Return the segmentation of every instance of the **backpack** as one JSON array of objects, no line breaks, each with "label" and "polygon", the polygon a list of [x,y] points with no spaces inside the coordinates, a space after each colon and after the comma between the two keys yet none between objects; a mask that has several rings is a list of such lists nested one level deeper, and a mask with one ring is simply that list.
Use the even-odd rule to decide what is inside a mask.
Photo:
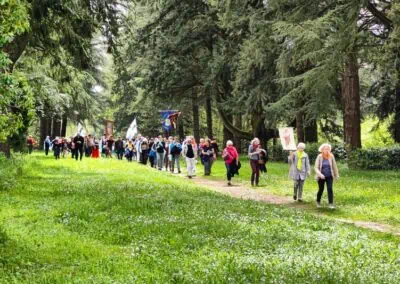
[{"label": "backpack", "polygon": [[156,149],[157,153],[164,153],[164,148],[162,142],[158,142]]},{"label": "backpack", "polygon": [[178,143],[179,144],[174,144],[171,149],[171,154],[175,155],[179,155],[182,151],[182,145]]}]

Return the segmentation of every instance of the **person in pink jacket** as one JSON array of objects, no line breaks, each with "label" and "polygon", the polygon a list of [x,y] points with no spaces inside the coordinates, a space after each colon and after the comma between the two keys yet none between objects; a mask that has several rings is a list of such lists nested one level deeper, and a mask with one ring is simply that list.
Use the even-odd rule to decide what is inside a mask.
[{"label": "person in pink jacket", "polygon": [[226,148],[223,150],[222,155],[223,160],[224,158],[226,168],[227,170],[227,176],[228,186],[232,186],[231,180],[232,178],[237,172],[239,164],[239,157],[238,153],[231,140],[228,140],[226,144]]}]

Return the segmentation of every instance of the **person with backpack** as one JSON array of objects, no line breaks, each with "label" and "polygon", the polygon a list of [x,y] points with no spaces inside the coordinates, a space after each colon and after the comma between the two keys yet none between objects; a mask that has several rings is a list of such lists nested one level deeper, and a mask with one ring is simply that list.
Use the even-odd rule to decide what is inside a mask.
[{"label": "person with backpack", "polygon": [[157,163],[158,169],[161,171],[163,169],[163,165],[165,156],[165,143],[161,135],[158,137],[158,141],[155,146],[156,150]]},{"label": "person with backpack", "polygon": [[174,172],[174,170],[175,164],[179,174],[181,173],[180,162],[180,158],[182,150],[182,146],[179,142],[178,138],[176,137],[174,137],[171,144],[170,145],[170,149],[171,160],[170,169],[173,174]]},{"label": "person with backpack", "polygon": [[297,152],[290,152],[290,157],[289,155],[288,160],[290,167],[289,176],[294,182],[294,190],[293,199],[302,202],[303,186],[307,176],[310,176],[311,172],[310,162],[307,153],[304,152],[305,147],[305,143],[299,143],[297,147]]},{"label": "person with backpack", "polygon": [[185,157],[187,170],[188,178],[190,179],[195,175],[196,167],[196,162],[198,150],[195,142],[193,137],[189,137],[185,143],[184,147],[183,148],[183,156]]},{"label": "person with backpack", "polygon": [[205,139],[201,151],[201,155],[202,163],[204,166],[204,175],[207,176],[211,175],[211,169],[213,160],[215,153],[213,148],[211,147],[209,139]]},{"label": "person with backpack", "polygon": [[226,144],[226,148],[224,149],[222,153],[222,157],[224,160],[227,172],[226,177],[227,175],[228,186],[232,186],[231,180],[234,175],[238,174],[239,164],[239,157],[238,153],[231,140],[228,140]]}]

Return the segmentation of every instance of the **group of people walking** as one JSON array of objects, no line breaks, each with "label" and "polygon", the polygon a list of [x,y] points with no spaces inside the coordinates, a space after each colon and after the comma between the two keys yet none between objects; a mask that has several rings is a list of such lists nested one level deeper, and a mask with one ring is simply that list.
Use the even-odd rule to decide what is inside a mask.
[{"label": "group of people walking", "polygon": [[[71,153],[71,157],[77,160],[82,160],[83,156],[95,158],[103,157],[112,158],[114,152],[120,161],[125,157],[129,162],[136,161],[145,165],[149,162],[151,167],[167,171],[181,173],[181,157],[185,161],[187,175],[190,179],[196,175],[196,166],[199,157],[203,167],[205,176],[211,175],[213,165],[219,154],[219,147],[215,139],[201,138],[198,145],[192,135],[181,141],[176,137],[165,137],[159,136],[154,138],[144,137],[140,134],[134,139],[125,140],[120,137],[115,141],[112,136],[106,137],[105,133],[100,140],[90,135],[82,136],[78,133],[77,135],[68,139],[57,137],[51,141],[49,136],[45,138],[44,146],[45,154],[48,155],[50,149],[53,150],[55,158],[66,157]],[[329,207],[334,209],[333,181],[339,178],[338,168],[330,144],[322,144],[319,149],[320,153],[316,159],[314,169],[316,173],[315,177],[318,185],[317,201],[317,207],[321,207],[321,199],[326,185],[328,195]],[[304,151],[307,146],[303,143],[299,143],[296,151],[291,151],[288,158],[289,166],[289,177],[294,181],[293,194],[293,200],[303,202],[303,189],[305,181],[311,174],[310,160],[308,154]],[[260,178],[260,173],[267,172],[266,164],[268,159],[268,151],[262,149],[259,138],[254,138],[248,148],[248,156],[251,169],[251,176],[250,181],[252,186],[259,186]],[[230,139],[221,154],[225,164],[228,186],[232,186],[232,178],[239,173],[241,166],[238,152]],[[30,136],[27,141],[30,154],[35,140]]]}]

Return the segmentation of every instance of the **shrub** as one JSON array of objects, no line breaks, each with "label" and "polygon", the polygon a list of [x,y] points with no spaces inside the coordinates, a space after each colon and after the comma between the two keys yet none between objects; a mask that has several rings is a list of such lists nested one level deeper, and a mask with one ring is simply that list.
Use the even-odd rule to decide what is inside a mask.
[{"label": "shrub", "polygon": [[349,156],[348,162],[349,168],[362,169],[385,170],[391,170],[400,169],[400,145],[389,148],[377,148],[361,149],[353,151]]},{"label": "shrub", "polygon": [[13,155],[12,159],[8,159],[2,154],[0,154],[0,162],[1,166],[0,171],[0,190],[9,190],[13,188],[17,183],[17,181],[18,177],[22,175],[23,159],[22,155]]}]

